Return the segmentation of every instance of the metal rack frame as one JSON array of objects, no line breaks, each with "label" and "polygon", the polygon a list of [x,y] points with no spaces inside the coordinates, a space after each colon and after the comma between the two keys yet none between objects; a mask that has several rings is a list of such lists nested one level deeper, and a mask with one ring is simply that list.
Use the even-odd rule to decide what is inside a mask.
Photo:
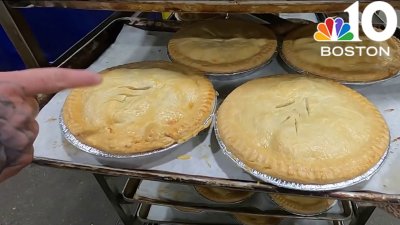
[{"label": "metal rack frame", "polygon": [[[150,212],[151,207],[155,205],[143,203],[141,203],[137,211],[136,216],[140,222],[141,221],[144,224],[149,225],[158,224],[156,225],[167,224],[186,225],[188,224],[193,225],[209,225],[209,223],[193,222],[189,223],[185,221],[186,222],[178,221],[155,221],[147,218]],[[332,223],[332,225],[343,225],[346,223],[343,221],[328,221]],[[308,218],[304,218],[302,219],[308,220]],[[164,207],[169,207],[167,206],[166,206]]]},{"label": "metal rack frame", "polygon": [[[353,208],[350,201],[343,200],[338,202],[343,211],[340,213],[335,212],[335,213],[326,212],[318,215],[303,216],[290,213],[277,208],[265,210],[261,210],[253,206],[249,207],[248,205],[244,206],[240,206],[241,203],[236,203],[223,205],[218,203],[210,204],[209,203],[191,202],[179,200],[166,199],[162,198],[141,196],[138,192],[140,186],[143,180],[132,179],[128,179],[122,192],[122,196],[126,202],[138,202],[149,205],[175,206],[193,209],[198,209],[206,211],[212,211],[226,213],[243,213],[253,215],[263,215],[281,218],[298,219],[305,218],[311,220],[345,221],[350,220],[353,215]],[[193,187],[193,193],[196,191]],[[234,209],[234,206],[239,206]]]},{"label": "metal rack frame", "polygon": [[[203,0],[172,0],[168,1],[160,0],[102,0],[98,1],[92,0],[72,0],[68,1],[52,0],[7,0],[14,7],[24,7],[28,6],[45,7],[80,8],[81,9],[105,9],[123,11],[152,11],[161,12],[174,11],[197,12],[226,12],[249,13],[261,13],[300,12],[341,12],[349,6],[352,2],[347,0],[311,0],[307,1],[293,0],[265,0],[261,1],[253,0],[215,0],[211,1]],[[372,0],[360,0],[360,7],[362,8],[374,1]],[[393,0],[389,0],[388,2],[396,8],[400,8],[400,2]]]},{"label": "metal rack frame", "polygon": [[[122,11],[179,11],[202,12],[243,12],[262,13],[267,12],[271,13],[286,12],[334,12],[341,11],[352,3],[344,0],[334,1],[248,1],[240,0],[232,1],[224,0],[195,2],[190,0],[182,1],[174,0],[167,3],[163,1],[133,0],[107,1],[52,1],[48,0],[42,1],[33,0],[29,1],[7,1],[1,0],[0,5],[0,22],[28,68],[50,66],[81,68],[85,66],[72,64],[82,57],[82,53],[95,42],[104,37],[104,32],[117,29],[112,27],[116,21],[124,21],[133,26],[149,29],[165,29],[165,31],[172,31],[181,25],[172,23],[165,24],[152,21],[134,20],[130,17],[126,17],[129,13],[115,13],[96,28],[53,63],[47,63],[32,33],[23,18],[14,7],[64,7],[86,9],[104,9]],[[227,188],[255,191],[287,193],[328,197],[345,200],[382,202],[389,203],[400,203],[400,193],[392,195],[368,192],[357,192],[341,191],[306,193],[279,188],[269,184],[219,179],[214,178],[171,173],[160,171],[132,170],[85,165],[41,158],[35,158],[34,162],[41,165],[59,168],[75,169],[92,172],[124,224],[132,224],[134,217],[124,210],[122,205],[126,204],[120,193],[115,192],[106,181],[105,176],[126,176],[138,179],[156,180],[166,182],[176,182],[188,184],[205,185]],[[359,207],[353,205],[355,216],[350,225],[365,224],[375,207]],[[42,106],[47,103],[51,96],[43,96],[39,100]],[[400,1],[388,1],[396,8],[400,9]],[[371,2],[367,1],[360,1],[362,7]],[[108,37],[108,41],[113,40]]]}]

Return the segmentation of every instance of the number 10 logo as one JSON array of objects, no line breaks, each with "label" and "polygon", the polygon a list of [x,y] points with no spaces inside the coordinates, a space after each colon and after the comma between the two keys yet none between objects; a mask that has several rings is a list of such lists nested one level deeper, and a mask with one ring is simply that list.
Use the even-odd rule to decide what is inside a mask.
[{"label": "number 10 logo", "polygon": [[[377,42],[389,40],[395,33],[397,26],[397,14],[394,8],[388,3],[381,1],[376,1],[371,3],[367,6],[362,14],[361,21],[361,26],[365,35],[370,39]],[[345,10],[349,15],[349,23],[344,23],[343,19],[339,17],[335,18],[327,18],[324,23],[318,24],[318,31],[314,35],[314,39],[317,41],[327,42],[336,41],[345,41],[360,42],[361,40],[359,36],[359,23],[360,19],[359,8],[359,2],[357,1]],[[374,14],[380,10],[386,17],[386,25],[384,31],[379,31],[375,30],[372,21]]]}]

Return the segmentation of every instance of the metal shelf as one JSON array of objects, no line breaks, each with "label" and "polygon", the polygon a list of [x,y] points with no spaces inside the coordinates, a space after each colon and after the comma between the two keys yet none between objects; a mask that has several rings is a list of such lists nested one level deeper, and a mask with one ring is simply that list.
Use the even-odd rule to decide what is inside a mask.
[{"label": "metal shelf", "polygon": [[[220,213],[216,212],[204,211],[199,213],[195,213],[181,212],[173,207],[164,206],[147,204],[141,204],[138,211],[136,216],[139,221],[143,224],[160,224],[188,225],[186,224],[195,225],[209,225],[213,224],[232,225],[238,225],[243,224],[235,218],[233,214],[227,213]],[[284,219],[278,224],[286,225],[290,224],[303,225],[343,225],[348,223],[341,221],[319,220],[311,220],[307,218],[300,219]]]},{"label": "metal shelf", "polygon": [[[341,12],[354,2],[353,1],[343,0],[312,0],[308,1],[286,0],[262,0],[258,1],[250,0],[215,0],[211,1],[195,0],[173,0],[169,1],[155,0],[102,0],[98,1],[90,0],[81,1],[76,0],[64,1],[43,0],[45,1],[35,0],[8,0],[7,2],[14,7],[57,7],[68,8],[91,9],[111,10],[122,11],[155,11],[160,12],[175,11],[198,12],[226,12],[249,13],[270,13],[293,12]],[[369,3],[373,0],[360,0],[360,8],[364,7]],[[400,8],[400,2],[392,0],[388,2],[396,8]]]},{"label": "metal shelf", "polygon": [[[47,66],[41,60],[40,54],[36,54],[38,50],[28,41],[33,37],[23,27],[24,21],[20,20],[14,7],[54,7],[88,9],[96,9],[122,11],[156,11],[160,12],[171,11],[206,12],[274,13],[291,12],[341,12],[353,2],[345,0],[331,1],[276,1],[224,0],[204,1],[174,0],[170,1],[130,0],[104,0],[96,1],[92,0],[70,1],[33,0],[29,1],[20,0],[0,1],[0,14],[8,16],[0,20],[4,28],[7,24],[8,31],[15,43],[21,43],[19,53],[25,53],[25,60],[29,67]],[[214,186],[253,191],[290,193],[345,199],[395,203],[400,203],[400,194],[393,195],[363,191],[359,192],[349,191],[341,191],[308,193],[288,190],[264,183],[257,183],[248,181],[220,179],[201,176],[193,176],[163,171],[156,171],[124,169],[104,166],[84,164],[75,162],[68,162],[55,159],[36,157],[34,163],[53,167],[75,169],[100,174],[116,176],[127,176],[141,179]],[[129,18],[124,18],[106,22],[83,41],[82,46],[76,46],[56,62],[59,65],[67,66],[72,62],[79,61],[79,54],[83,54],[94,43],[101,33],[109,29],[111,23],[129,23],[133,26],[152,29],[160,28],[159,24],[153,24],[149,21],[144,20],[132,22]],[[118,204],[118,199],[113,197],[107,189],[108,185],[102,181],[102,176],[97,176],[99,182],[112,201],[114,205]],[[170,23],[165,23],[161,26],[167,30],[174,30],[180,24]],[[387,1],[396,8],[400,10],[400,1]],[[368,218],[371,212],[360,212],[360,217]],[[360,2],[362,7],[373,1],[369,0]],[[124,218],[125,224],[129,224],[131,217]],[[5,1],[9,6],[4,5]],[[121,215],[122,211],[118,209]],[[16,30],[20,32],[12,32]]]},{"label": "metal shelf", "polygon": [[176,206],[208,212],[233,213],[239,213],[257,216],[264,215],[278,218],[295,219],[307,218],[309,220],[349,221],[354,213],[350,201],[338,201],[332,208],[325,212],[318,215],[310,215],[308,216],[292,214],[283,210],[270,199],[267,194],[254,192],[252,196],[241,202],[231,204],[214,202],[206,199],[196,192],[192,185],[188,184],[171,184],[153,181],[141,181],[134,179],[128,179],[126,184],[122,193],[124,200],[128,202],[148,204],[153,205],[160,205],[172,207]]}]

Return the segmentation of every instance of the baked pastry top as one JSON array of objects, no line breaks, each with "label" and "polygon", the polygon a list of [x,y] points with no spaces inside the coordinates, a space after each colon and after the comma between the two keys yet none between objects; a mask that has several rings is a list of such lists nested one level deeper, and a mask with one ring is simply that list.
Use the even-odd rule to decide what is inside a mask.
[{"label": "baked pastry top", "polygon": [[295,213],[307,215],[313,215],[321,213],[327,211],[334,204],[336,200],[332,199],[328,199],[312,197],[295,196],[276,194],[269,194],[273,201],[277,204],[282,208],[292,213]]},{"label": "baked pastry top", "polygon": [[226,189],[222,188],[216,188],[200,186],[194,186],[197,192],[201,194],[204,197],[208,199],[216,202],[233,203],[243,201],[250,197],[250,196],[254,194],[251,192],[235,190]]},{"label": "baked pastry top", "polygon": [[168,43],[168,51],[170,56],[173,61],[196,68],[209,73],[233,73],[246,71],[260,66],[267,62],[273,55],[276,51],[277,41],[274,33],[268,28],[259,24],[235,19],[221,19],[217,20],[209,20],[200,22],[186,26],[177,32]]},{"label": "baked pastry top", "polygon": [[173,144],[183,142],[198,134],[202,130],[210,125],[210,116],[213,112],[216,95],[211,83],[201,72],[185,66],[172,63],[158,61],[160,62],[141,62],[124,65],[108,69],[102,72],[104,82],[97,86],[72,90],[63,106],[63,118],[64,122],[72,134],[83,143],[107,152],[121,154],[131,154],[145,152],[167,147]]},{"label": "baked pastry top", "polygon": [[344,181],[362,175],[377,163],[385,153],[389,144],[389,131],[385,121],[377,108],[362,95],[334,81],[316,78],[293,75],[281,75],[252,80],[240,86],[228,95],[217,112],[217,123],[218,133],[228,150],[246,165],[262,173],[288,181],[306,184],[326,184]]},{"label": "baked pastry top", "polygon": [[235,212],[234,216],[236,219],[244,225],[276,225],[280,223],[281,221],[281,219],[280,218],[265,216],[256,216],[244,214],[236,213]]},{"label": "baked pastry top", "polygon": [[[375,42],[367,38],[364,34],[360,33],[360,38],[363,42],[318,42],[314,40],[314,33],[317,31],[316,24],[309,24],[301,27],[292,31],[284,38],[281,54],[283,59],[292,67],[310,74],[340,81],[355,82],[362,82],[375,81],[387,78],[397,74],[400,70],[400,41],[394,37],[384,42]],[[390,56],[382,55],[384,56],[367,56],[364,49],[361,57],[358,49],[354,49],[354,56],[333,56],[321,56],[321,46],[326,46],[331,48],[338,47],[361,47],[365,46],[370,47],[382,47],[386,50],[390,46]],[[370,50],[370,54],[375,54],[375,50]]]}]

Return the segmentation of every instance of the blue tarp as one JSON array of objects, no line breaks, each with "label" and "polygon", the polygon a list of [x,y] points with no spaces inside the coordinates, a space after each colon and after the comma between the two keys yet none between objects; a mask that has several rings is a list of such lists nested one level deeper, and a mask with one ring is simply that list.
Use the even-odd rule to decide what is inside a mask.
[{"label": "blue tarp", "polygon": [[[88,33],[102,21],[109,16],[113,12],[107,11],[77,10],[73,9],[46,8],[29,8],[25,9],[20,9],[23,15],[27,21],[37,39],[49,62],[53,61],[76,42]],[[22,69],[25,67],[5,33],[1,28],[0,31],[0,70],[2,71]]]}]

